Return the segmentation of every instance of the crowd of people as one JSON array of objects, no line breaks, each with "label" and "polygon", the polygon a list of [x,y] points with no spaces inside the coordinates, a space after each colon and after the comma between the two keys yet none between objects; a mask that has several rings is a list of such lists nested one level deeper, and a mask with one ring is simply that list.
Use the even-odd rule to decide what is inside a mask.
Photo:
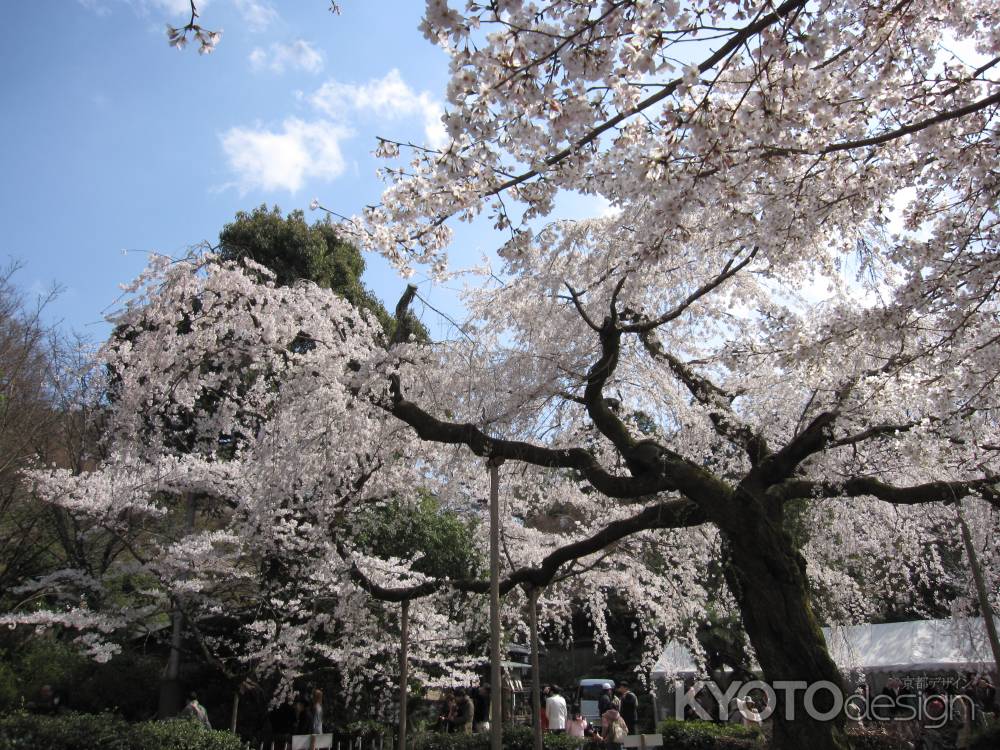
[{"label": "crowd of people", "polygon": [[324,734],[323,699],[323,690],[315,689],[308,693],[299,693],[292,702],[283,704],[271,714],[271,723],[273,734],[277,736],[316,734]]},{"label": "crowd of people", "polygon": [[[638,698],[624,680],[615,688],[610,682],[605,684],[598,702],[599,721],[591,724],[582,713],[579,705],[568,703],[559,685],[545,685],[542,690],[542,704],[539,719],[544,732],[567,735],[604,744],[610,748],[620,749],[626,736],[636,733],[638,721]],[[490,688],[484,684],[476,688],[457,687],[445,692],[439,706],[438,731],[463,733],[490,732]]]},{"label": "crowd of people", "polygon": [[882,691],[876,697],[869,697],[865,689],[861,687],[857,694],[867,709],[866,716],[857,723],[894,721],[899,728],[898,734],[911,742],[912,746],[921,750],[961,750],[969,745],[975,731],[998,719],[997,691],[987,675],[967,672],[962,680],[942,678],[928,679],[919,677],[917,682],[891,677]]},{"label": "crowd of people", "polygon": [[488,732],[490,728],[490,689],[488,685],[482,684],[476,688],[458,687],[444,691],[438,710],[438,731],[470,734],[474,732]]}]

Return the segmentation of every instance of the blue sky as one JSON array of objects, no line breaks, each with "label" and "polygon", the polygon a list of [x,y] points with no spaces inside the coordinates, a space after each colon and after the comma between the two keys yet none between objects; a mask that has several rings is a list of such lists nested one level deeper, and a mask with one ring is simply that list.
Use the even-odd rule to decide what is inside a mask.
[{"label": "blue sky", "polygon": [[[209,0],[199,3],[203,26],[224,31],[215,53],[201,57],[192,45],[182,52],[168,47],[164,25],[186,23],[187,0],[31,0],[5,8],[6,40],[0,51],[2,87],[0,210],[4,227],[0,256],[25,262],[16,282],[31,293],[57,283],[65,289],[49,311],[50,318],[100,341],[109,330],[102,317],[114,305],[120,286],[141,271],[150,250],[178,256],[196,242],[216,240],[220,229],[239,210],[276,202],[283,210],[306,209],[313,198],[347,215],[378,199],[377,160],[371,156],[376,134],[416,140],[433,139],[448,71],[446,57],[416,30],[424,4],[418,0],[343,0],[341,16],[330,14],[326,0]],[[378,257],[368,255],[367,283],[388,303],[396,300],[405,283]],[[461,255],[471,258],[493,244],[488,235],[463,232]],[[454,306],[449,289],[424,289],[425,294],[446,307]]]}]

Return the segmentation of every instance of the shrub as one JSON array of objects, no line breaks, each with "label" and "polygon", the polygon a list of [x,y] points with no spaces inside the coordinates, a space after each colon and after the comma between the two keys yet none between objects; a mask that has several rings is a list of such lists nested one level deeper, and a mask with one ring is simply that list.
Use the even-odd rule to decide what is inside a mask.
[{"label": "shrub", "polygon": [[374,720],[358,720],[347,724],[344,728],[345,733],[355,736],[359,736],[366,740],[381,737],[385,738],[393,735],[396,728]]},{"label": "shrub", "polygon": [[[423,732],[412,735],[412,750],[489,750],[490,742],[490,734],[470,734]],[[532,750],[533,746],[532,727],[523,725],[505,725],[503,733],[503,747],[507,750]],[[545,734],[544,739],[545,750],[575,750],[581,743],[580,739],[563,735]]]},{"label": "shrub", "polygon": [[129,750],[241,750],[243,746],[238,736],[227,731],[208,731],[193,721],[179,720],[172,720],[163,722],[145,722],[131,725]]},{"label": "shrub", "polygon": [[759,730],[736,724],[717,723],[706,721],[684,721],[669,719],[658,724],[658,731],[663,737],[664,747],[675,748],[679,750],[733,750],[754,749],[762,747],[762,735]]},{"label": "shrub", "polygon": [[853,750],[906,750],[912,746],[905,738],[889,732],[883,727],[848,727],[847,732]]},{"label": "shrub", "polygon": [[237,736],[229,733],[208,731],[190,721],[149,722],[129,724],[117,716],[106,714],[81,714],[71,713],[55,716],[41,716],[21,713],[0,717],[0,750],[107,750],[241,750],[242,744]]}]

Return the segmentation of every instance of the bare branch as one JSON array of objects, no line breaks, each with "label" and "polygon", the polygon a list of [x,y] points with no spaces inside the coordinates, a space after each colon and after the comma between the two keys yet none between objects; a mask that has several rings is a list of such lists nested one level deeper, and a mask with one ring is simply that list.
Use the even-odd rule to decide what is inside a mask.
[{"label": "bare branch", "polygon": [[694,303],[718,287],[752,262],[759,250],[755,246],[745,258],[734,264],[738,254],[728,261],[721,272],[717,276],[694,291],[669,311],[654,319],[646,320],[629,325],[620,326],[623,332],[645,333],[678,318]]}]

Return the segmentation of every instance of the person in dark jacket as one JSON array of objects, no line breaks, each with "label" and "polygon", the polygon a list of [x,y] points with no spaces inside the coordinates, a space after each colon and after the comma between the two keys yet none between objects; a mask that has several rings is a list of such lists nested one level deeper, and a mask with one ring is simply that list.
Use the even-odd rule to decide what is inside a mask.
[{"label": "person in dark jacket", "polygon": [[476,733],[486,733],[490,731],[490,724],[491,702],[490,690],[488,685],[482,684],[473,692],[474,714],[474,721],[473,728]]},{"label": "person in dark jacket", "polygon": [[457,706],[457,716],[455,720],[455,731],[459,733],[471,734],[473,729],[474,707],[473,701],[467,694],[464,688],[460,687],[455,689],[455,695]]},{"label": "person in dark jacket", "polygon": [[294,707],[293,733],[297,735],[306,735],[312,733],[312,718],[309,709],[308,702],[305,697],[300,695],[296,700]]},{"label": "person in dark jacket", "polygon": [[628,728],[628,733],[631,735],[637,734],[636,730],[638,719],[638,697],[631,691],[627,682],[622,681],[618,683],[618,693],[620,700],[620,707],[619,711]]},{"label": "person in dark jacket", "polygon": [[601,695],[599,696],[598,703],[598,713],[601,717],[609,709],[613,707],[612,685],[609,683],[604,683]]}]

